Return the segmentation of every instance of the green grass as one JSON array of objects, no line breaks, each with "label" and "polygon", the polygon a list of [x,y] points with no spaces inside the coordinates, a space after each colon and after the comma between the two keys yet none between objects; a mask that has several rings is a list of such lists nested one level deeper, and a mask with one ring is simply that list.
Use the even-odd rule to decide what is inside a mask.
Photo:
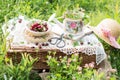
[{"label": "green grass", "polygon": [[[47,20],[51,14],[55,13],[56,12],[58,17],[63,15],[61,14],[63,14],[65,10],[70,9],[81,7],[85,9],[86,14],[89,15],[89,20],[86,22],[90,22],[90,25],[95,26],[97,26],[102,19],[107,18],[112,18],[120,22],[120,1],[118,0],[0,0],[0,27],[1,27],[4,22],[5,22],[5,17],[8,20],[19,15],[24,15],[30,18],[35,18]],[[119,73],[120,67],[120,62],[119,64],[120,54],[120,50],[116,49],[113,48],[108,45],[102,41],[102,42],[107,53],[109,53],[110,57],[110,59],[111,63],[114,69],[115,67],[118,71],[117,75],[120,76],[120,71]],[[1,41],[0,44],[2,43],[2,32],[0,28],[0,36]]]}]

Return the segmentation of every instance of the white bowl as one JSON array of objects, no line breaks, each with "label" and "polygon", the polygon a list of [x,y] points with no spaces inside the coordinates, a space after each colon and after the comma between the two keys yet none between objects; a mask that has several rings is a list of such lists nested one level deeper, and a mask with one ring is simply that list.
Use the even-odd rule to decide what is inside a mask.
[{"label": "white bowl", "polygon": [[[33,22],[30,21],[27,25],[25,29],[25,34],[31,36],[42,36],[50,33],[51,31],[51,26],[45,21],[43,22],[46,22],[48,27],[48,30],[44,32],[38,32],[31,30],[30,31],[31,23]],[[35,22],[40,22],[40,20],[35,20]],[[33,21],[33,20],[32,19],[32,21]]]},{"label": "white bowl", "polygon": [[41,36],[36,38],[32,36],[24,35],[24,36],[28,43],[29,42],[36,43],[43,42],[47,42],[52,36],[51,32],[49,35],[48,33],[45,37],[41,37]]}]

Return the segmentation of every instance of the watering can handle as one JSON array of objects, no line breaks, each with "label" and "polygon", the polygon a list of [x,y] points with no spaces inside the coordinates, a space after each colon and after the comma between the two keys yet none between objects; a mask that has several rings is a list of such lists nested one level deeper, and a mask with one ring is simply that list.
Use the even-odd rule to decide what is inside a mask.
[{"label": "watering can handle", "polygon": [[55,17],[57,15],[55,13],[53,14],[49,17],[48,22],[52,21]]},{"label": "watering can handle", "polygon": [[55,18],[54,19],[53,21],[57,24],[59,24],[57,25],[63,29],[65,29],[65,27],[60,21]]},{"label": "watering can handle", "polygon": [[55,18],[56,14],[54,14],[56,13],[52,14],[48,20],[48,22],[53,21],[57,24],[58,24],[58,26],[64,30],[65,30],[65,26],[58,20]]}]

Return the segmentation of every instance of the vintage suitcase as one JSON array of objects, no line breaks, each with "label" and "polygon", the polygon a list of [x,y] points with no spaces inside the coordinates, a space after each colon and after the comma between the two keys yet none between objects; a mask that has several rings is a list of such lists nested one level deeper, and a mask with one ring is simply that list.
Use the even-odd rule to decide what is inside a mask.
[{"label": "vintage suitcase", "polygon": [[[56,56],[55,54],[56,57],[63,56],[61,57],[68,56],[69,57],[73,54],[68,55],[64,53],[57,49],[51,49],[53,50],[47,49],[41,49],[38,51],[37,51],[33,48],[18,47],[17,47],[13,48],[13,49],[8,51],[7,53],[7,57],[9,58],[13,58],[12,59],[14,63],[19,63],[21,59],[21,53],[25,54],[24,53],[30,54],[33,58],[38,58],[38,59],[33,65],[33,69],[39,70],[40,69],[49,69],[49,67],[46,62],[48,53],[48,51],[56,51]],[[104,65],[103,61],[97,65],[96,62],[96,55],[95,54],[93,55],[88,55],[84,53],[79,52],[79,57],[82,57],[82,61],[81,66],[86,66],[84,65],[92,62],[96,63],[95,64],[95,67],[93,67],[97,69],[102,65]]]}]

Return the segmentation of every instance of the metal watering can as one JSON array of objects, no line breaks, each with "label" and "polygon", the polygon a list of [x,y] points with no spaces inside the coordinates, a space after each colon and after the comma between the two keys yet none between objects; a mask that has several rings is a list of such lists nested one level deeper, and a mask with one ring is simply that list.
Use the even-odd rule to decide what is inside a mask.
[{"label": "metal watering can", "polygon": [[77,34],[81,32],[82,31],[83,23],[81,20],[74,20],[67,18],[64,19],[62,24],[56,17],[55,19],[56,14],[54,14],[56,13],[52,14],[48,20],[48,22],[53,21],[54,22],[65,31],[72,34]]},{"label": "metal watering can", "polygon": [[[64,20],[62,24],[56,17],[55,19],[56,14],[54,14],[56,13],[52,14],[48,20],[48,22],[53,21],[54,22],[62,29],[66,32],[68,33],[66,34],[71,34],[75,37],[71,40],[78,40],[84,37],[85,36],[90,34],[93,33],[91,30],[87,32],[85,32],[81,29],[83,29],[83,23],[79,20],[72,20],[67,18],[65,19]],[[74,33],[74,28],[78,30],[75,32]],[[86,25],[84,26],[87,26],[89,25],[89,23]],[[75,23],[75,24],[74,25],[74,23]],[[72,31],[72,29],[73,29],[73,30]]]}]

